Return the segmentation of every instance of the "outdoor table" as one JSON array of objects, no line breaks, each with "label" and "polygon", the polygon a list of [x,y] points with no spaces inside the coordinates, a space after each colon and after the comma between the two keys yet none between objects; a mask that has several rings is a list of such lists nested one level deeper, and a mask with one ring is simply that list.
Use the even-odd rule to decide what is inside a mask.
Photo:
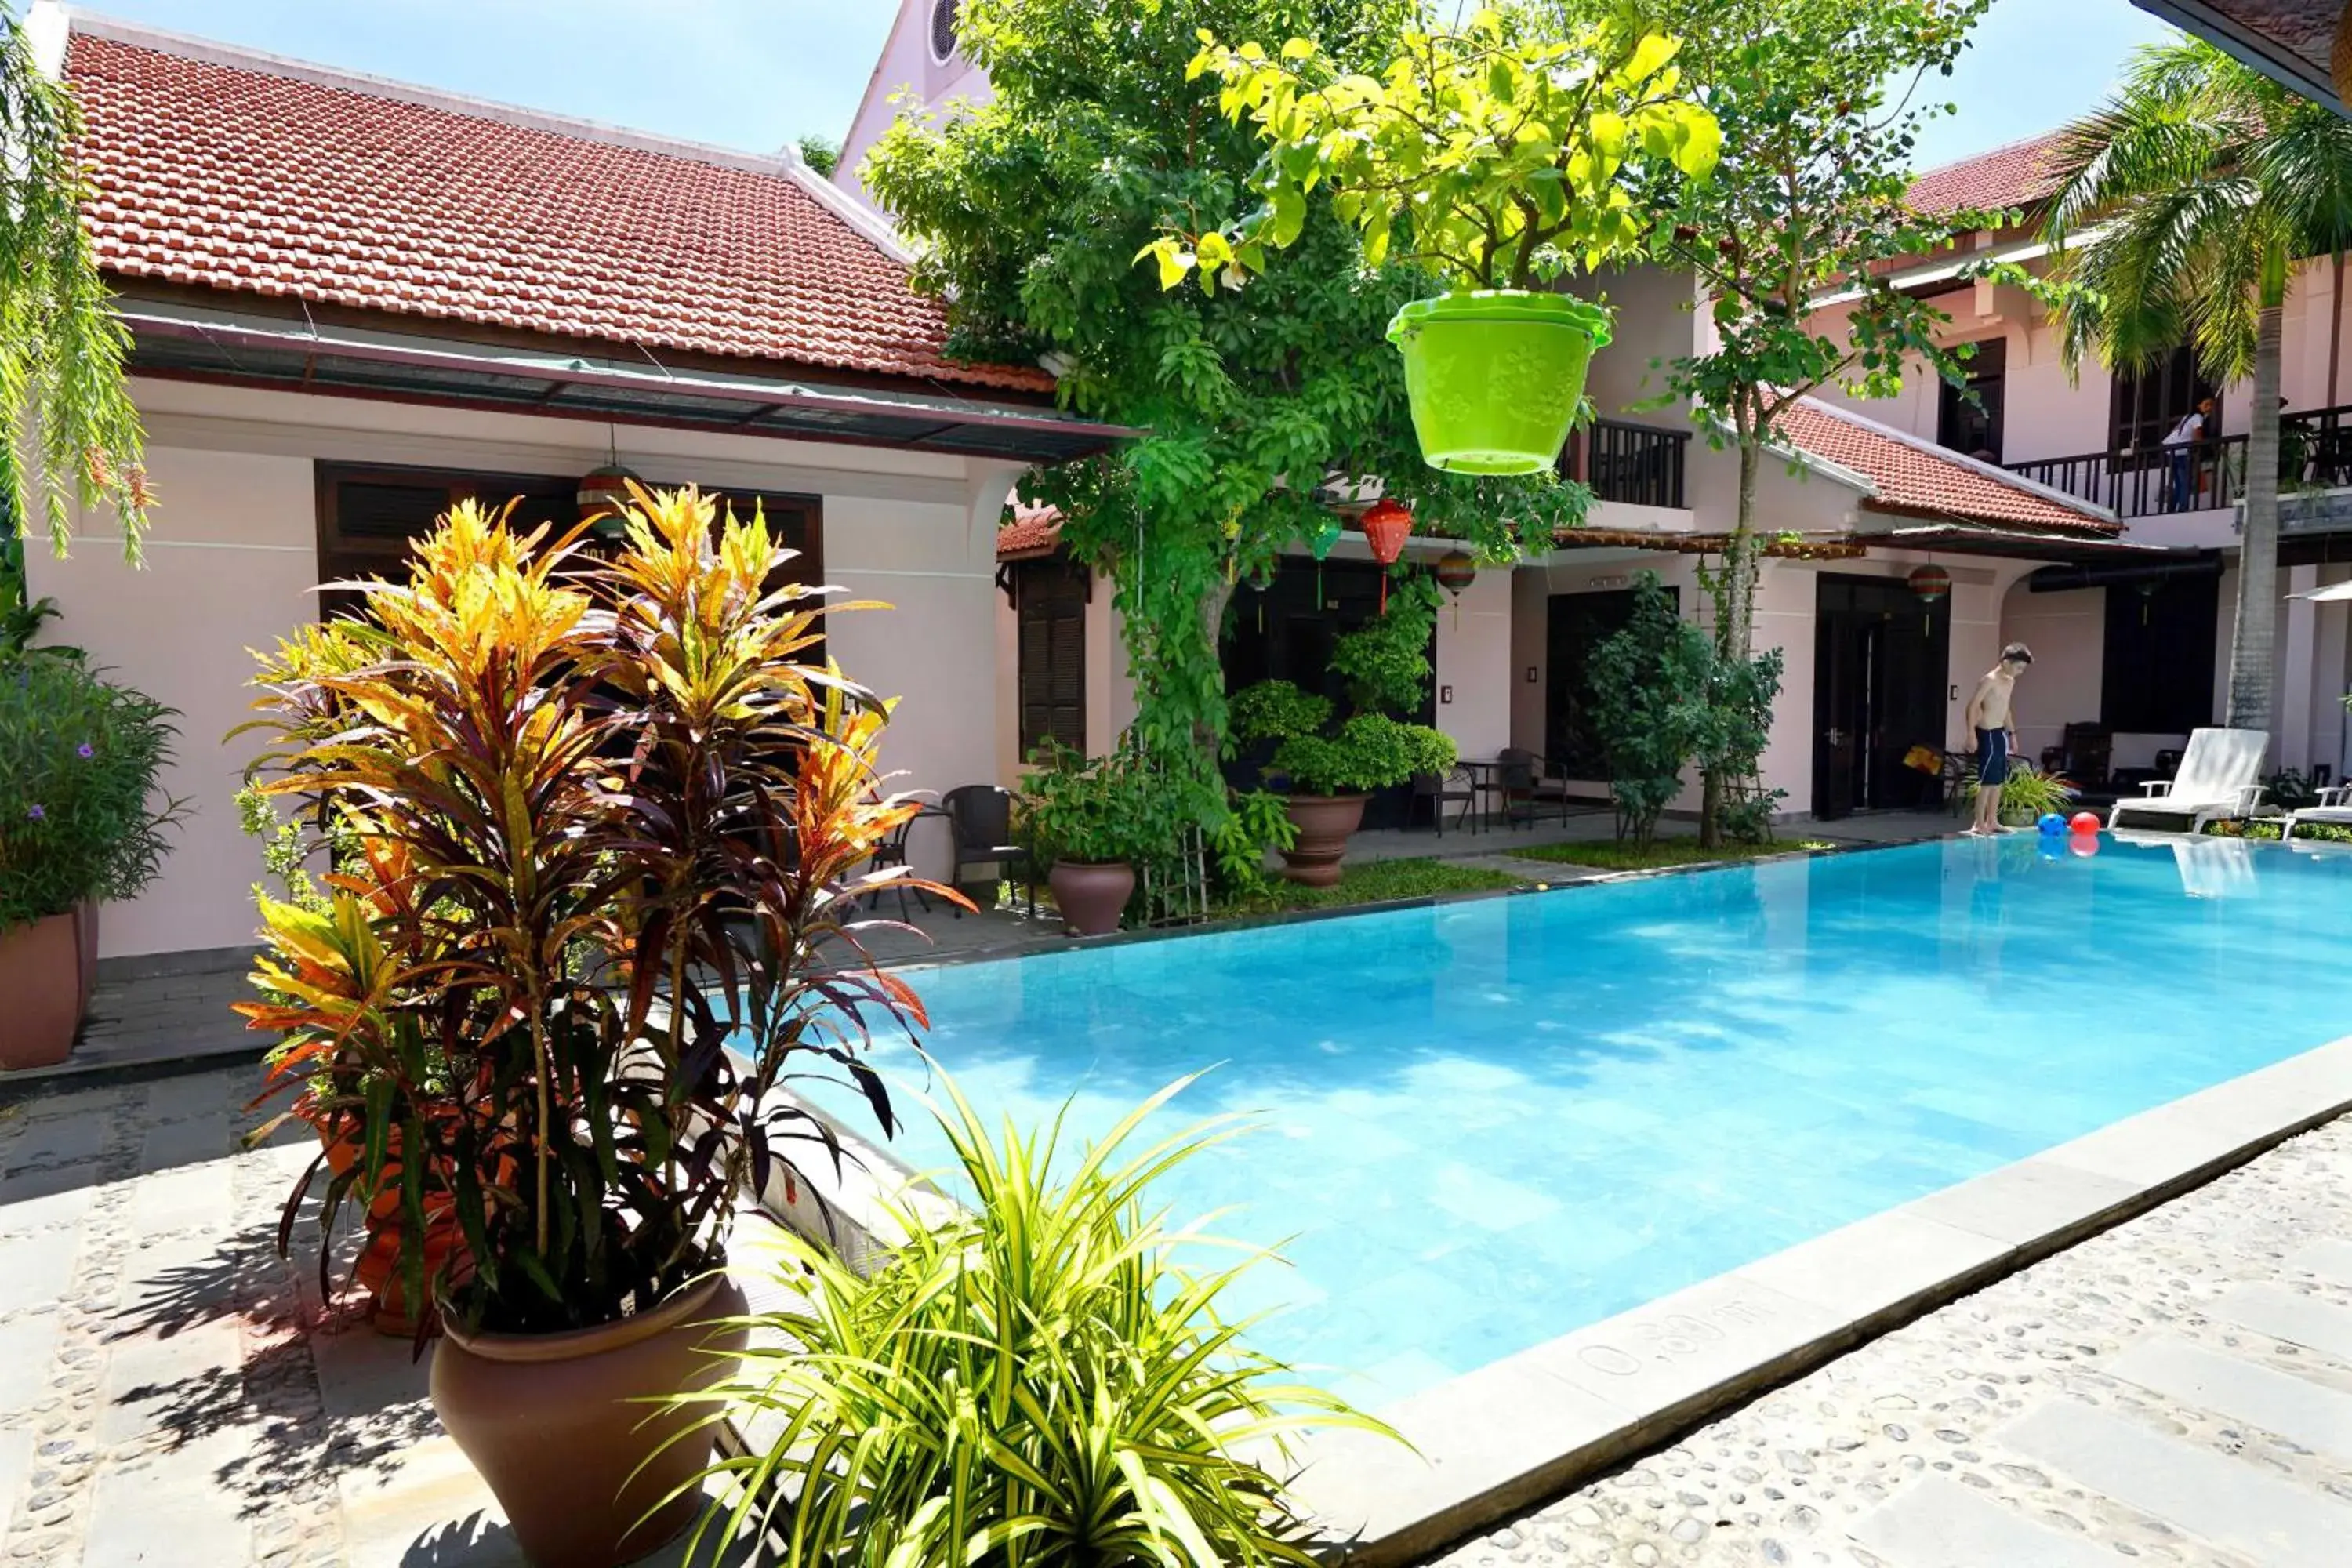
[{"label": "outdoor table", "polygon": [[1478,831],[1478,817],[1481,801],[1488,797],[1500,802],[1503,794],[1502,773],[1507,764],[1500,759],[1461,760],[1455,765],[1470,778],[1473,796],[1470,819],[1472,831]]}]

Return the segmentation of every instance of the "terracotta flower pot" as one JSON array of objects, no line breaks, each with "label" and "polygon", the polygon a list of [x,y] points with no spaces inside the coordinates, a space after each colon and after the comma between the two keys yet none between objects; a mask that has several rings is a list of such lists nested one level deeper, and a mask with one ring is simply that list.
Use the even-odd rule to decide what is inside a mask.
[{"label": "terracotta flower pot", "polygon": [[1067,923],[1082,937],[1115,932],[1137,879],[1131,867],[1123,861],[1085,862],[1063,860],[1056,862],[1047,877],[1056,905]]},{"label": "terracotta flower pot", "polygon": [[75,911],[79,996],[79,1016],[86,1017],[94,991],[100,939],[100,907],[97,901],[91,900],[78,906]]},{"label": "terracotta flower pot", "polygon": [[1314,888],[1337,884],[1348,838],[1360,826],[1368,797],[1360,795],[1329,796],[1294,794],[1289,797],[1287,815],[1297,831],[1295,846],[1281,852],[1286,862],[1285,877],[1295,882]]},{"label": "terracotta flower pot", "polygon": [[70,911],[0,931],[0,1071],[54,1065],[69,1056],[82,1013],[76,916]]},{"label": "terracotta flower pot", "polygon": [[745,1328],[716,1321],[743,1315],[747,1299],[730,1279],[709,1280],[650,1312],[593,1329],[552,1335],[448,1334],[436,1346],[429,1385],[436,1414],[501,1503],[526,1557],[540,1568],[617,1568],[651,1552],[691,1524],[701,1500],[690,1492],[647,1517],[649,1508],[708,1466],[716,1427],[707,1425],[647,1460],[656,1447],[709,1414],[701,1410],[667,1411],[641,1401],[707,1386],[725,1373],[749,1341]]}]

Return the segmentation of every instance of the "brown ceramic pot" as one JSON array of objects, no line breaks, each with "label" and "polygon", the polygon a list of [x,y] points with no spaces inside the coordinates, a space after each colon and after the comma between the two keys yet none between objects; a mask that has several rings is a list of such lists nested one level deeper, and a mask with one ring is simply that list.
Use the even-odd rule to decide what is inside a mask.
[{"label": "brown ceramic pot", "polygon": [[0,1071],[54,1065],[68,1057],[81,1016],[81,994],[76,915],[68,912],[0,931]]},{"label": "brown ceramic pot", "polygon": [[436,1347],[429,1384],[436,1414],[499,1500],[525,1555],[538,1568],[618,1568],[652,1552],[691,1524],[701,1500],[690,1492],[647,1517],[649,1508],[708,1466],[716,1430],[709,1424],[647,1459],[666,1440],[707,1416],[705,1410],[663,1411],[642,1401],[707,1386],[724,1374],[749,1341],[745,1328],[717,1321],[744,1315],[747,1299],[731,1279],[709,1280],[651,1312],[593,1329],[551,1335],[446,1334]]},{"label": "brown ceramic pot", "polygon": [[1055,863],[1047,877],[1054,899],[1066,922],[1081,936],[1103,935],[1116,931],[1137,880],[1132,868],[1123,861],[1083,862],[1063,860]]},{"label": "brown ceramic pot", "polygon": [[100,906],[94,900],[78,906],[75,911],[79,997],[79,1016],[87,1016],[94,991],[100,937]]},{"label": "brown ceramic pot", "polygon": [[1328,796],[1293,794],[1289,798],[1287,816],[1297,829],[1296,845],[1281,852],[1286,864],[1285,877],[1295,882],[1314,888],[1337,884],[1348,838],[1360,826],[1368,797],[1361,795]]}]

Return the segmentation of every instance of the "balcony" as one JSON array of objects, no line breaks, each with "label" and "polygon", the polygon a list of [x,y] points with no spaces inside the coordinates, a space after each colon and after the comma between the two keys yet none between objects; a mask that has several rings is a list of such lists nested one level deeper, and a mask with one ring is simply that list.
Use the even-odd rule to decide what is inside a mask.
[{"label": "balcony", "polygon": [[1598,500],[1665,509],[1686,510],[1685,461],[1690,432],[1601,418],[1572,434],[1559,464],[1562,476],[1586,482]]},{"label": "balcony", "polygon": [[[2247,436],[2235,435],[2197,443],[2191,449],[2191,466],[2186,489],[2176,482],[2169,453],[2162,449],[2117,450],[2005,464],[2006,469],[2022,478],[2105,507],[2125,520],[2227,509],[2242,501]],[[2352,485],[2352,405],[2284,414],[2281,430],[2281,490],[2284,494]]]}]

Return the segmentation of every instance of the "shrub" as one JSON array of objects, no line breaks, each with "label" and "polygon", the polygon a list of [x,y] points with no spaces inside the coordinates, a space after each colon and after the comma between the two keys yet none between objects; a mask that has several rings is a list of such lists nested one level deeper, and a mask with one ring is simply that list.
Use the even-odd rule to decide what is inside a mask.
[{"label": "shrub", "polygon": [[1267,853],[1294,847],[1297,829],[1288,816],[1286,801],[1281,795],[1266,790],[1234,791],[1225,818],[1217,827],[1212,845],[1220,892],[1231,902],[1250,903],[1269,898],[1276,889],[1265,866]]},{"label": "shrub", "polygon": [[[2012,826],[2036,823],[2042,816],[2053,813],[2064,815],[2077,799],[2080,791],[2061,774],[2046,773],[2023,760],[2012,760],[2011,776],[2001,791],[2000,821]],[[1969,800],[1975,800],[1979,784],[1971,778],[1965,787]]]},{"label": "shrub", "polygon": [[[530,1333],[593,1326],[648,1310],[723,1262],[735,1199],[746,1179],[763,1187],[797,1142],[838,1155],[831,1128],[775,1092],[782,1078],[833,1070],[862,1092],[887,1133],[896,1127],[887,1092],[860,1055],[869,1016],[923,1025],[914,993],[866,962],[856,941],[860,901],[898,882],[858,868],[916,805],[878,795],[875,751],[888,709],[831,668],[810,665],[822,591],[778,584],[788,559],[760,518],[716,520],[714,503],[691,490],[635,494],[610,563],[583,561],[577,540],[509,531],[503,516],[467,501],[415,547],[405,584],[365,583],[365,625],[265,661],[266,788],[350,829],[358,858],[336,871],[326,912],[262,899],[267,949],[245,1015],[289,1039],[272,1061],[272,1088],[308,1088],[320,1125],[358,1135],[364,1155],[328,1180],[322,1222],[355,1205],[373,1246],[396,1237],[401,1286],[426,1333],[445,1310],[474,1331]],[[313,1167],[289,1195],[287,1230],[319,1171]]]},{"label": "shrub", "polygon": [[157,779],[172,755],[174,711],[130,689],[104,680],[76,658],[37,650],[0,658],[0,931],[68,912],[83,902],[133,898],[152,881],[168,849],[167,832],[182,815],[181,802],[157,799]]},{"label": "shrub", "polygon": [[1240,1447],[1314,1423],[1385,1430],[1325,1394],[1283,1383],[1286,1368],[1246,1350],[1217,1303],[1227,1285],[1266,1255],[1203,1273],[1187,1265],[1191,1247],[1223,1245],[1165,1225],[1146,1205],[1150,1182],[1232,1132],[1213,1123],[1129,1154],[1132,1136],[1189,1079],[1154,1095],[1063,1174],[1060,1119],[1047,1134],[994,1142],[950,1083],[940,1118],[971,1205],[944,1224],[900,1212],[909,1240],[869,1278],[860,1278],[826,1249],[788,1234],[777,1239],[787,1294],[807,1304],[757,1319],[751,1352],[730,1382],[684,1400],[713,1422],[732,1408],[740,1429],[775,1433],[762,1447],[712,1467],[734,1485],[733,1502],[715,1501],[688,1549],[689,1562],[757,1518],[784,1542],[777,1561],[790,1568],[890,1568],[954,1564],[1088,1565],[1312,1563],[1277,1480]]},{"label": "shrub", "polygon": [[1442,593],[1433,580],[1424,573],[1413,570],[1395,578],[1385,612],[1334,640],[1328,667],[1348,680],[1350,698],[1360,709],[1405,714],[1419,710],[1433,673],[1429,654]]},{"label": "shrub", "polygon": [[1173,841],[1179,824],[1163,819],[1167,791],[1158,788],[1146,762],[1129,751],[1089,760],[1076,751],[1049,740],[1031,759],[1041,765],[1024,781],[1019,801],[1019,830],[1044,867],[1057,861],[1137,863],[1156,853],[1164,853]]},{"label": "shrub", "polygon": [[1245,688],[1233,696],[1229,705],[1229,729],[1235,741],[1246,743],[1286,741],[1298,736],[1318,734],[1329,724],[1335,709],[1328,699],[1306,692],[1288,680],[1268,679]]},{"label": "shrub", "polygon": [[1658,818],[1682,788],[1682,773],[1697,754],[1714,720],[1707,700],[1713,649],[1705,633],[1683,620],[1652,573],[1637,579],[1633,611],[1626,625],[1595,649],[1588,664],[1592,700],[1591,721],[1611,774],[1618,838],[1645,849],[1654,840]]},{"label": "shrub", "polygon": [[1361,793],[1404,783],[1418,773],[1445,773],[1454,767],[1457,754],[1454,741],[1433,728],[1400,721],[1383,714],[1365,712],[1353,715],[1330,735],[1299,735],[1284,742],[1274,752],[1273,766],[1299,789],[1310,794],[1337,795]]}]

